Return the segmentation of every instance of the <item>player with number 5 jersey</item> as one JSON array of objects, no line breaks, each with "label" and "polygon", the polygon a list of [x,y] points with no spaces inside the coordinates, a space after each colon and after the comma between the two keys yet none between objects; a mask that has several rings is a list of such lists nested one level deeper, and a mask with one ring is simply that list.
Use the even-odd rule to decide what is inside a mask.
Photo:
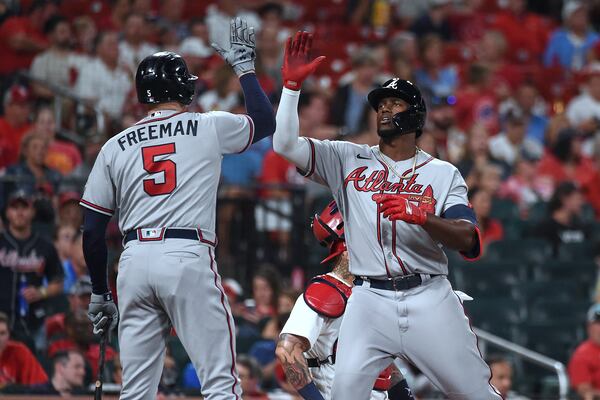
[{"label": "player with number 5 jersey", "polygon": [[[174,327],[198,374],[204,398],[211,400],[240,400],[242,395],[235,365],[235,326],[217,269],[214,253],[217,242],[215,231],[216,194],[219,180],[222,155],[243,152],[253,143],[273,133],[275,128],[273,109],[257,80],[254,70],[255,46],[254,30],[241,19],[232,20],[229,39],[213,46],[232,67],[238,76],[245,96],[247,115],[236,115],[224,112],[192,113],[185,111],[193,99],[196,77],[190,74],[183,59],[175,53],[162,52],[146,57],[139,66],[136,77],[138,100],[147,107],[148,115],[134,125],[111,138],[103,147],[90,174],[81,203],[85,207],[83,247],[93,286],[89,311],[96,334],[112,329],[119,322],[118,332],[123,370],[121,400],[155,400],[163,365],[166,337]],[[117,284],[119,311],[114,304],[107,283],[105,230],[112,214],[118,215],[119,227],[124,236],[124,250],[120,258]]]}]

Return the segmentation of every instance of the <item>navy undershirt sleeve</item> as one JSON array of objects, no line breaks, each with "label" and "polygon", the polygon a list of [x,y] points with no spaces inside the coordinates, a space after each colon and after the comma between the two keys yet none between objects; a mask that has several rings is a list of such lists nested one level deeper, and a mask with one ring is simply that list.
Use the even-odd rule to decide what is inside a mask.
[{"label": "navy undershirt sleeve", "polygon": [[260,85],[254,73],[248,73],[240,77],[240,82],[244,95],[247,113],[254,122],[254,132],[253,143],[273,134],[275,130],[275,117],[273,108],[266,95]]},{"label": "navy undershirt sleeve", "polygon": [[475,259],[481,254],[481,243],[478,224],[476,216],[472,208],[468,207],[467,205],[459,204],[460,205],[455,205],[447,209],[441,216],[446,219],[460,219],[467,220],[474,224],[477,231],[477,239],[472,249],[466,252],[460,252],[464,257],[470,260]]},{"label": "navy undershirt sleeve", "polygon": [[107,248],[105,236],[107,226],[111,217],[86,208],[84,211],[83,244],[83,252],[92,283],[92,292],[95,294],[103,294],[109,291],[107,279]]}]

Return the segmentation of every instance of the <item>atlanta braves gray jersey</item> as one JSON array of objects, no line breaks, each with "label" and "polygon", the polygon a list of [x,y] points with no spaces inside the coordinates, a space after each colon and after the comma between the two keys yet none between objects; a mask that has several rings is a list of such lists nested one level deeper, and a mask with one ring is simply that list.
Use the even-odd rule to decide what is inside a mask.
[{"label": "atlanta braves gray jersey", "polygon": [[[380,278],[413,273],[448,274],[448,261],[440,243],[435,242],[422,227],[399,221],[391,222],[380,213],[372,195],[380,193],[396,193],[404,196],[430,213],[441,216],[454,205],[468,205],[466,184],[458,171],[453,165],[435,158],[420,149],[414,158],[396,162],[380,152],[378,146],[359,145],[342,141],[322,141],[307,138],[310,150],[309,163],[305,175],[313,180],[326,184],[331,190],[345,221],[345,236],[350,256],[350,270],[354,275]],[[416,170],[412,176],[413,164]]]},{"label": "atlanta braves gray jersey", "polygon": [[184,227],[199,228],[214,235],[214,230],[217,186],[219,182],[222,154],[242,152],[252,143],[254,129],[252,120],[247,116],[217,111],[206,113],[193,113],[162,110],[154,113],[110,139],[103,147],[88,178],[81,205],[104,214],[111,215],[118,209],[119,213],[119,227],[122,232],[144,227]]}]

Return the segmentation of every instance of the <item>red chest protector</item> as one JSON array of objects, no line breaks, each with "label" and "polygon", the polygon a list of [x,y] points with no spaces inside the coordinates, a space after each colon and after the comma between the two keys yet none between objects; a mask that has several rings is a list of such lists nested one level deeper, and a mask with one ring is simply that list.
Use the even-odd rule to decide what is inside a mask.
[{"label": "red chest protector", "polygon": [[329,318],[338,318],[344,314],[345,308],[352,291],[351,287],[332,275],[325,274],[314,277],[304,292],[303,296],[306,303],[310,308],[319,314]]},{"label": "red chest protector", "polygon": [[390,389],[391,383],[391,373],[392,369],[391,365],[390,365],[380,373],[380,374],[377,378],[374,384],[374,389],[380,391],[386,391]]}]

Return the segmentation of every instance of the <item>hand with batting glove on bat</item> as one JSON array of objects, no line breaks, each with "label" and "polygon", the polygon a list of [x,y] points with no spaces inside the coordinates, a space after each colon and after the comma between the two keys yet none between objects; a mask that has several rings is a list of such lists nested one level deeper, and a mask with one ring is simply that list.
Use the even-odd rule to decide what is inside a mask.
[{"label": "hand with batting glove on bat", "polygon": [[427,222],[427,212],[416,205],[412,204],[406,197],[395,194],[377,194],[372,196],[373,200],[377,202],[379,206],[379,211],[383,213],[383,216],[387,218],[391,221],[401,220],[410,224],[423,225]]}]

